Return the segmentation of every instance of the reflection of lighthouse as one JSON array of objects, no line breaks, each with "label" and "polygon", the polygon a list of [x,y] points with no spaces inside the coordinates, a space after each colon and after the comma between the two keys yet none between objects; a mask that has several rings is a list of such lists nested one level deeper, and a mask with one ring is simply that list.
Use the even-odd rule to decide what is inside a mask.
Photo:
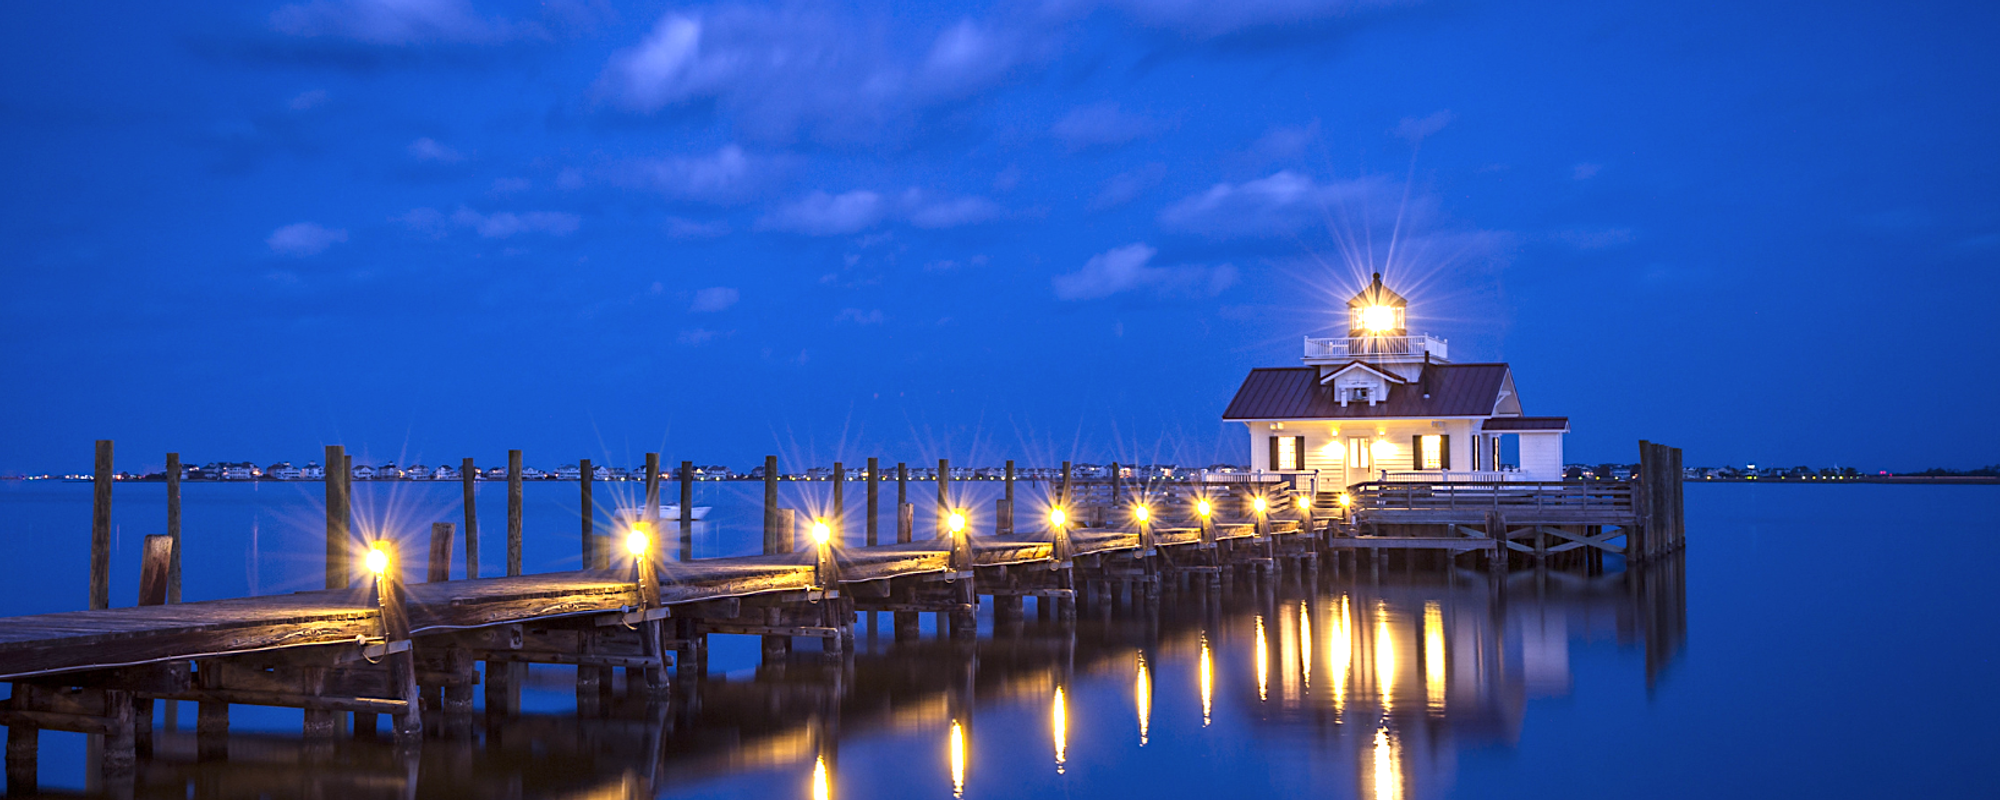
[{"label": "reflection of lighthouse", "polygon": [[[1325,732],[1336,763],[1350,765],[1359,795],[1381,798],[1445,794],[1454,780],[1457,742],[1511,742],[1518,739],[1528,698],[1565,695],[1572,685],[1568,648],[1572,637],[1648,643],[1649,666],[1661,658],[1650,652],[1655,643],[1677,648],[1682,587],[1662,573],[1624,573],[1592,578],[1549,574],[1540,593],[1531,589],[1535,576],[1520,574],[1521,590],[1423,585],[1344,585],[1316,596],[1260,600],[1260,613],[1239,618],[1236,634],[1216,641],[1254,647],[1247,664],[1257,680],[1234,686],[1235,691],[1254,690],[1265,724],[1309,725]],[[1665,608],[1636,608],[1637,598],[1652,598]]]}]

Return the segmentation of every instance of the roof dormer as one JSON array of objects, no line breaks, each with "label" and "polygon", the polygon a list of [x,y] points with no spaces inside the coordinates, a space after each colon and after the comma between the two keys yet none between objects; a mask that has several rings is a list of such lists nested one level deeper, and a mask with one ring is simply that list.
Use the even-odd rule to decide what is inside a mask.
[{"label": "roof dormer", "polygon": [[1346,407],[1351,403],[1371,406],[1387,401],[1392,386],[1406,382],[1401,376],[1380,367],[1363,362],[1355,361],[1326,373],[1319,380],[1320,385],[1330,387],[1334,399],[1342,407]]}]

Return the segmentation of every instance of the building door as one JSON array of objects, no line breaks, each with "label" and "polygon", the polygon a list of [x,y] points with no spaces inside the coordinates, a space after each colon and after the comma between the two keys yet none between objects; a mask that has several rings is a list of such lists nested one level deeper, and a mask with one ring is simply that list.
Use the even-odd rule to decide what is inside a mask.
[{"label": "building door", "polygon": [[1372,439],[1364,437],[1348,437],[1345,441],[1345,478],[1342,489],[1353,484],[1371,480],[1375,477],[1370,451]]}]

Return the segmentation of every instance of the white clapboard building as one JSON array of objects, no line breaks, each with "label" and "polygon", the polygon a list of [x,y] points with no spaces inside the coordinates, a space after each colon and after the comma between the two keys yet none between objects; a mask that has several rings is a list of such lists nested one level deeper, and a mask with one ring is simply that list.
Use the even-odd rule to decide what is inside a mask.
[{"label": "white clapboard building", "polygon": [[1560,481],[1563,476],[1563,438],[1569,429],[1567,417],[1526,416],[1508,363],[1451,363],[1445,340],[1428,335],[1411,335],[1406,328],[1407,300],[1382,284],[1380,273],[1349,302],[1349,327],[1346,337],[1305,338],[1302,366],[1252,369],[1223,415],[1224,420],[1244,423],[1250,439],[1251,475],[1283,478],[1303,489],[1332,492],[1365,481]]}]

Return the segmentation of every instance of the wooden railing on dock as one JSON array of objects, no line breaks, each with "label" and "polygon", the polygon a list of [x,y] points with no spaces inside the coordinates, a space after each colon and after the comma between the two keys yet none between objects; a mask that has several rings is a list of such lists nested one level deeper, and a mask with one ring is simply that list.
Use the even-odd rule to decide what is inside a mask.
[{"label": "wooden railing on dock", "polygon": [[1418,524],[1469,524],[1483,521],[1488,511],[1500,511],[1511,521],[1571,522],[1597,524],[1625,524],[1635,519],[1634,486],[1625,482],[1537,482],[1423,483],[1375,481],[1357,484],[1350,489],[1356,520]]}]

